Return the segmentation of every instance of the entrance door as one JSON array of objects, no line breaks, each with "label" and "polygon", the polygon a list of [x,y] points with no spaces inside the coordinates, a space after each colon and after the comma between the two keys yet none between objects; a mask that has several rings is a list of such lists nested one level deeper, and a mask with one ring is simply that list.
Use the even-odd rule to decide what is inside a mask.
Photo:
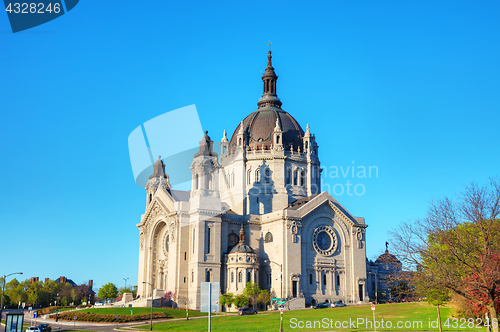
[{"label": "entrance door", "polygon": [[292,281],[292,295],[294,298],[297,297],[297,281]]}]

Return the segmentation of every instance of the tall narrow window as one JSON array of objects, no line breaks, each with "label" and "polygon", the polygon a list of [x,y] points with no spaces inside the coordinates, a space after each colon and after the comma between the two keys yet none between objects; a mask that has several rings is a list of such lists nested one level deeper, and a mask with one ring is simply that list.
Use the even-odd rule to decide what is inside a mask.
[{"label": "tall narrow window", "polygon": [[294,172],[293,185],[297,185],[298,177],[298,172],[296,169]]},{"label": "tall narrow window", "polygon": [[251,273],[249,270],[247,273],[247,282],[250,282],[251,280]]},{"label": "tall narrow window", "polygon": [[207,229],[207,236],[206,234],[207,240],[207,254],[210,254],[211,242],[211,229],[209,226]]},{"label": "tall narrow window", "polygon": [[247,184],[251,184],[251,170],[248,170],[247,175]]},{"label": "tall narrow window", "polygon": [[194,282],[194,271],[191,271],[191,282]]},{"label": "tall narrow window", "polygon": [[341,276],[337,275],[337,286],[340,286],[340,277]]},{"label": "tall narrow window", "polygon": [[260,169],[258,168],[255,172],[255,182],[260,182]]},{"label": "tall narrow window", "polygon": [[199,189],[199,176],[197,173],[195,176],[195,190]]},{"label": "tall narrow window", "polygon": [[242,280],[242,272],[239,272],[238,277],[238,282],[240,282],[241,284]]},{"label": "tall narrow window", "polygon": [[313,282],[313,276],[311,273],[309,276],[309,283],[312,284]]},{"label": "tall narrow window", "polygon": [[193,238],[192,249],[194,255],[195,252],[195,229],[193,229]]},{"label": "tall narrow window", "polygon": [[265,173],[265,183],[270,183],[270,170],[266,168]]},{"label": "tall narrow window", "polygon": [[234,281],[234,272],[231,272],[231,283],[235,282]]},{"label": "tall narrow window", "polygon": [[169,241],[170,243],[169,239],[169,235],[167,235],[166,240],[166,251],[169,252]]},{"label": "tall narrow window", "polygon": [[210,190],[212,189],[212,177],[210,173],[209,172],[206,176],[207,185],[206,188]]},{"label": "tall narrow window", "polygon": [[149,203],[151,203],[152,199],[152,195],[150,192],[149,197]]},{"label": "tall narrow window", "polygon": [[291,184],[291,171],[292,170],[288,169],[286,175],[286,184]]},{"label": "tall narrow window", "polygon": [[210,273],[210,272],[208,269],[206,272],[206,282],[210,282],[210,276],[211,278]]},{"label": "tall narrow window", "polygon": [[327,281],[326,275],[327,274],[323,274],[323,285],[326,285],[326,279]]},{"label": "tall narrow window", "polygon": [[303,170],[301,173],[301,181],[300,185],[303,186],[305,186],[305,173]]}]

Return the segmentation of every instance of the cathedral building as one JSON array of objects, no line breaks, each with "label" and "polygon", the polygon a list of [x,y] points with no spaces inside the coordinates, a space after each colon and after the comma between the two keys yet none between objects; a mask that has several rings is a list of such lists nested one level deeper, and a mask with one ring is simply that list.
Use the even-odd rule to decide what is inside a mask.
[{"label": "cathedral building", "polygon": [[261,289],[268,289],[273,297],[285,297],[290,307],[299,308],[325,301],[333,302],[341,300],[347,303],[367,302],[365,230],[367,226],[363,218],[355,217],[327,192],[321,192],[321,174],[318,143],[308,124],[305,131],[292,115],[282,109],[282,103],[277,94],[277,79],[269,50],[267,66],[263,75],[263,96],[257,101],[258,108],[238,123],[230,139],[224,129],[220,151],[214,151],[213,142],[206,131],[200,142],[199,152],[195,154],[190,168],[192,173],[192,187],[190,191],[177,191],[172,187],[160,156],[146,186],[147,204],[138,226],[140,235],[138,293],[141,298],[158,297],[170,291],[178,307],[200,308],[200,282],[219,281],[221,294],[229,292],[236,294],[242,293],[248,280],[258,284]]}]

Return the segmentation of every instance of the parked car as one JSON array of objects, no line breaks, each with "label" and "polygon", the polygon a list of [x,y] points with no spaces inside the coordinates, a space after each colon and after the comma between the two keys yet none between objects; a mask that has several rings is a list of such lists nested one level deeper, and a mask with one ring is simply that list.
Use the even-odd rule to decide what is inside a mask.
[{"label": "parked car", "polygon": [[332,303],[332,307],[344,307],[347,305],[341,301],[339,301],[337,302],[333,304]]},{"label": "parked car", "polygon": [[50,324],[40,324],[38,327],[40,331],[41,332],[51,332],[51,328]]},{"label": "parked car", "polygon": [[257,311],[251,308],[246,308],[242,309],[239,309],[238,314],[239,315],[250,315],[257,314]]},{"label": "parked car", "polygon": [[326,302],[322,302],[324,303],[321,303],[315,306],[313,306],[313,310],[314,309],[329,308],[330,307],[330,303]]},{"label": "parked car", "polygon": [[31,326],[27,328],[26,331],[27,332],[41,332],[40,329],[36,326]]}]

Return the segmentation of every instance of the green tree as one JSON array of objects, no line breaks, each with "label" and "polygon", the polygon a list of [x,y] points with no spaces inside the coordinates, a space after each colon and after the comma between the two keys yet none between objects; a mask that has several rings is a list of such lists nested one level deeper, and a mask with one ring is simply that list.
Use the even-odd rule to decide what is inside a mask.
[{"label": "green tree", "polygon": [[[455,201],[448,198],[433,202],[425,218],[420,220],[403,223],[392,233],[396,253],[408,268],[413,268],[416,275],[422,276],[421,280],[432,282],[433,287],[446,289],[452,291],[468,300],[473,304],[482,306],[489,311],[491,321],[497,320],[497,309],[494,304],[499,301],[500,293],[497,286],[500,279],[500,227],[500,184],[498,180],[492,178],[488,186],[480,187],[473,183],[465,188]],[[499,332],[498,324],[493,324],[493,332]]]},{"label": "green tree", "polygon": [[98,294],[99,298],[108,300],[116,298],[118,294],[118,290],[116,286],[112,283],[108,283],[104,285],[99,289]]},{"label": "green tree", "polygon": [[231,305],[234,301],[235,299],[233,294],[231,293],[228,293],[221,295],[220,302],[220,304],[224,306],[225,312],[226,314],[227,310],[227,307]]},{"label": "green tree", "polygon": [[243,307],[249,303],[249,301],[248,296],[247,296],[244,294],[239,294],[234,298],[234,302],[233,303],[236,307],[240,308]]},{"label": "green tree", "polygon": [[119,290],[119,294],[120,296],[124,294],[125,293],[132,293],[132,295],[135,299],[137,291],[137,287],[135,286],[129,286],[127,287],[121,287]]},{"label": "green tree", "polygon": [[261,291],[259,285],[250,281],[251,282],[247,282],[246,286],[243,292],[247,297],[253,309],[254,308],[255,310],[255,306],[258,302],[259,295]]},{"label": "green tree", "polygon": [[271,301],[271,296],[268,290],[266,288],[265,290],[261,290],[258,297],[258,302],[261,303],[266,309],[267,303],[268,305]]}]

